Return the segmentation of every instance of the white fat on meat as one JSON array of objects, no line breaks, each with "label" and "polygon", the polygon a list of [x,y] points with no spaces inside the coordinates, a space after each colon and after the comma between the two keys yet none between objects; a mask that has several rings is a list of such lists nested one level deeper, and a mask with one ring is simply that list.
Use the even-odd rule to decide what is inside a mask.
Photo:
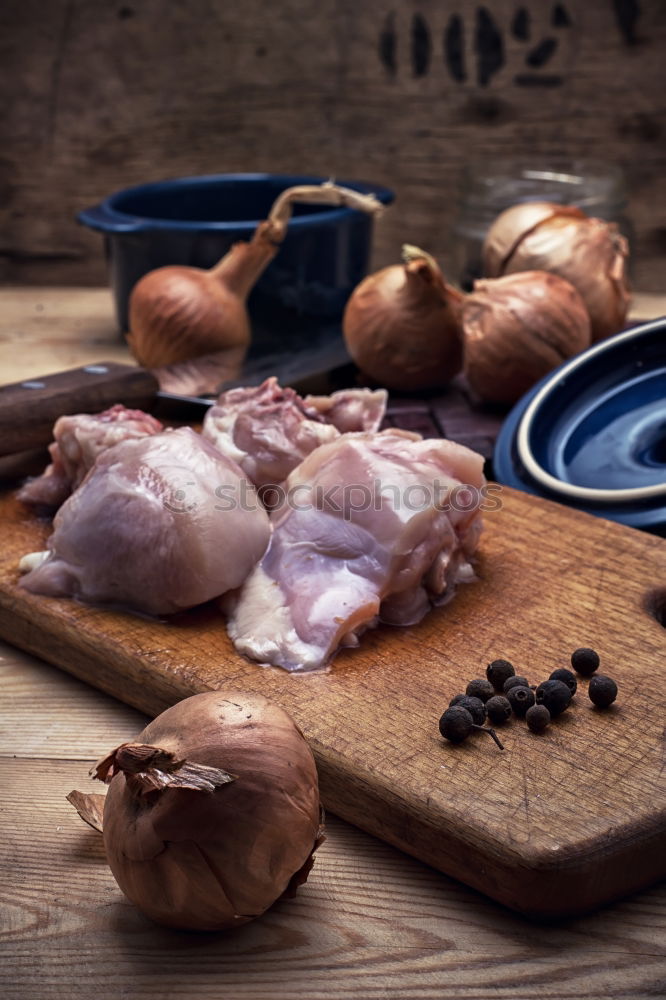
[{"label": "white fat on meat", "polygon": [[238,593],[229,594],[223,602],[230,637],[238,651],[262,663],[276,665],[295,672],[324,668],[341,645],[357,645],[360,633],[381,621],[402,625],[416,624],[434,604],[441,604],[452,597],[457,584],[474,578],[470,563],[481,533],[480,505],[484,483],[482,455],[448,440],[423,440],[417,435],[395,429],[373,434],[347,434],[313,452],[291,473],[284,485],[284,504],[271,515],[273,532],[268,550]]},{"label": "white fat on meat", "polygon": [[232,389],[222,394],[206,415],[202,432],[219,450],[238,463],[255,485],[259,487],[281,484],[296,466],[316,448],[337,439],[341,433],[352,431],[377,431],[385,413],[387,394],[385,390],[352,389],[339,391],[328,396],[309,396],[304,399],[293,389],[280,387],[275,377],[270,377],[257,387]]},{"label": "white fat on meat", "polygon": [[42,475],[27,482],[18,492],[18,499],[26,504],[39,507],[58,508],[81,483],[101,453],[124,440],[136,440],[162,432],[164,426],[152,416],[140,410],[129,409],[121,404],[117,404],[100,414],[77,414],[62,416],[56,422],[53,429],[54,441],[49,447],[51,462]]},{"label": "white fat on meat", "polygon": [[[165,615],[198,605],[240,586],[266,549],[271,531],[269,519],[253,488],[238,466],[188,427],[137,440],[125,440],[101,454],[85,480],[58,511],[48,546],[48,556],[23,577],[20,583],[31,592],[47,595],[74,597],[89,603],[111,605],[151,615]],[[23,558],[23,569],[30,569],[32,560]]]}]

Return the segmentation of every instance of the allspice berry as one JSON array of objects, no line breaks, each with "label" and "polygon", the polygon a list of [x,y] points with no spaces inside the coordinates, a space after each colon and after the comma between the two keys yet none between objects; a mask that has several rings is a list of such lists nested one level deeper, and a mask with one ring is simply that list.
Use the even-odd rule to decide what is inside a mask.
[{"label": "allspice berry", "polygon": [[497,659],[488,664],[486,671],[486,676],[497,692],[502,692],[505,681],[510,677],[515,675],[515,670],[512,664],[508,661],[504,659]]},{"label": "allspice berry", "polygon": [[516,716],[520,718],[525,717],[527,711],[535,702],[535,695],[531,688],[521,685],[516,685],[508,690],[507,697],[512,709]]},{"label": "allspice berry", "polygon": [[550,680],[559,680],[566,684],[570,691],[572,697],[576,693],[577,687],[577,681],[573,672],[566,668],[558,668],[550,674]]},{"label": "allspice berry", "polygon": [[588,694],[593,703],[600,708],[607,708],[614,702],[617,697],[618,689],[616,682],[606,675],[595,674],[590,680]]},{"label": "allspice berry", "polygon": [[516,675],[508,678],[505,682],[503,688],[503,693],[507,695],[509,690],[516,686],[520,686],[529,687],[529,681],[523,676]]},{"label": "allspice berry", "polygon": [[551,715],[545,705],[541,704],[535,704],[528,709],[525,716],[528,727],[532,732],[539,733],[543,731],[547,727],[551,720]]},{"label": "allspice berry", "polygon": [[466,689],[466,696],[476,697],[485,702],[494,695],[495,691],[493,686],[489,680],[480,678],[476,678],[469,682]]},{"label": "allspice berry", "polygon": [[552,679],[541,683],[536,690],[536,700],[537,704],[544,704],[549,711],[552,718],[560,714],[568,707],[572,696],[569,687],[561,681],[556,679]]},{"label": "allspice berry", "polygon": [[512,713],[512,709],[511,704],[507,697],[500,695],[495,695],[485,703],[488,718],[491,723],[498,725],[502,724],[508,720]]},{"label": "allspice berry", "polygon": [[575,650],[571,656],[571,663],[575,671],[584,676],[590,676],[598,669],[600,662],[599,654],[593,649],[586,647],[582,647]]},{"label": "allspice berry", "polygon": [[486,716],[486,710],[484,702],[479,698],[466,695],[456,695],[448,707],[460,707],[466,709],[470,714],[474,723],[481,726],[485,722]]},{"label": "allspice berry", "polygon": [[439,721],[439,730],[441,735],[450,742],[458,744],[464,741],[468,736],[472,730],[474,724],[471,714],[464,708],[458,705],[452,708],[448,708],[442,715]]}]

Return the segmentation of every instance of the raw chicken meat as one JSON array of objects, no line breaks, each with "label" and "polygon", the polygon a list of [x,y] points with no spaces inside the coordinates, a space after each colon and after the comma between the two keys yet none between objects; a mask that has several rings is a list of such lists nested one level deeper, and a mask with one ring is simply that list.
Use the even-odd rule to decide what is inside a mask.
[{"label": "raw chicken meat", "polygon": [[318,446],[333,441],[346,431],[374,431],[378,429],[385,411],[387,394],[385,390],[370,391],[366,389],[344,390],[328,396],[311,396],[303,399],[292,388],[281,388],[275,377],[270,377],[260,387],[231,389],[222,394],[206,415],[202,432],[218,449],[238,463],[257,487],[280,484],[298,464]]},{"label": "raw chicken meat", "polygon": [[296,672],[323,668],[341,645],[357,645],[360,632],[380,621],[403,625],[416,624],[431,607],[452,597],[457,582],[474,578],[469,561],[477,545],[481,527],[479,510],[484,482],[482,457],[464,446],[445,440],[425,440],[409,432],[389,430],[374,434],[347,434],[313,452],[286,479],[284,504],[272,514],[273,532],[268,551],[237,594],[229,594],[222,604],[228,616],[228,631],[237,649],[251,658]]},{"label": "raw chicken meat", "polygon": [[385,414],[388,394],[385,389],[374,390],[364,389],[344,389],[325,396],[306,395],[303,400],[305,412],[311,415],[313,411],[327,422],[334,425],[340,433],[366,431],[371,432],[378,431]]},{"label": "raw chicken meat", "polygon": [[52,596],[72,596],[91,603],[114,605],[153,615],[169,614],[199,604],[240,586],[265,551],[270,535],[270,521],[254,490],[237,465],[188,427],[137,440],[125,440],[101,454],[88,476],[57,513],[44,562],[27,555],[22,563],[30,572],[20,581],[29,591]]},{"label": "raw chicken meat", "polygon": [[51,462],[42,475],[27,482],[17,494],[19,500],[29,505],[58,508],[81,483],[99,455],[122,440],[142,438],[160,433],[163,429],[162,424],[152,416],[140,410],[127,409],[120,403],[99,414],[77,414],[59,417],[54,426],[54,441],[49,448]]}]

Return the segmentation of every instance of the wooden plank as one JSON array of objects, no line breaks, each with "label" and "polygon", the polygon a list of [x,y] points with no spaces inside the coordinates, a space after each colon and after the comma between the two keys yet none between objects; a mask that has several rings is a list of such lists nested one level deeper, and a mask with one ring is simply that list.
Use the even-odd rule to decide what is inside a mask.
[{"label": "wooden plank", "polygon": [[657,995],[666,972],[666,884],[588,916],[546,927],[535,925],[328,814],[326,840],[318,852],[313,872],[295,900],[279,904],[260,920],[229,935],[196,935],[162,930],[141,917],[123,898],[110,876],[96,835],[82,824],[64,798],[72,788],[88,789],[87,770],[102,750],[136,733],[143,718],[121,703],[1,642],[0,681],[3,694],[3,727],[0,736],[0,862],[4,875],[0,892],[0,989],[7,1000],[48,1000],[74,994],[117,1000],[117,996],[219,998],[221,989],[247,1000],[312,997],[316,1000],[381,1000],[389,994],[405,1000],[456,1000],[465,993],[511,1000],[533,1000],[547,981],[550,991],[584,1000]]},{"label": "wooden plank", "polygon": [[[261,918],[228,934],[198,934],[162,929],[150,923],[122,896],[106,864],[100,836],[84,825],[64,798],[73,787],[86,788],[87,761],[15,759],[0,756],[0,857],[5,874],[0,891],[0,989],[5,1000],[49,1000],[74,995],[110,1000],[126,995],[157,1000],[173,996],[217,1000],[221,995],[253,1000],[381,1000],[389,995],[405,1000],[456,1000],[464,995],[512,1000],[535,1000],[546,984],[551,994],[588,1000],[610,995],[616,1000],[658,995],[666,970],[664,889],[651,890],[596,914],[542,929],[329,815],[326,840],[320,848],[310,877],[294,899],[278,903]],[[111,718],[97,733],[106,744],[115,738]],[[48,719],[48,710],[40,706],[39,718]]]},{"label": "wooden plank", "polygon": [[[210,605],[164,624],[27,594],[16,585],[18,557],[41,546],[49,530],[6,496],[0,508],[4,533],[0,572],[0,635],[150,714],[191,693],[230,684],[261,691],[287,707],[302,727],[317,757],[325,805],[340,816],[516,909],[544,915],[580,911],[649,883],[665,873],[666,788],[663,779],[661,668],[666,647],[666,630],[649,609],[649,595],[666,582],[666,541],[505,489],[500,510],[489,515],[480,551],[478,582],[463,588],[453,603],[433,613],[416,628],[397,630],[382,628],[365,636],[359,651],[343,651],[328,674],[295,676],[257,666],[234,654],[217,611]],[[518,722],[507,728],[504,755],[485,739],[454,748],[441,745],[436,721],[452,695],[496,656],[508,657],[535,682],[544,678],[579,645],[595,645],[621,690],[618,707],[605,714],[594,710],[581,692],[577,705],[539,739]]]},{"label": "wooden plank", "polygon": [[101,283],[105,274],[101,237],[75,225],[76,213],[118,189],[164,177],[232,171],[309,172],[386,183],[397,191],[398,201],[377,227],[376,266],[397,260],[402,241],[423,245],[452,269],[452,231],[459,208],[459,186],[472,159],[492,163],[502,156],[593,156],[624,168],[630,192],[629,215],[636,233],[634,282],[645,290],[661,291],[666,251],[663,50],[666,29],[661,1],[590,3],[584,0],[522,6],[515,0],[384,3],[320,0],[315,9],[303,0],[270,4],[249,0],[240,9],[201,0],[165,5],[154,0],[107,6],[28,0],[4,4],[0,13],[3,124],[0,184],[6,209],[0,275],[7,281]]}]

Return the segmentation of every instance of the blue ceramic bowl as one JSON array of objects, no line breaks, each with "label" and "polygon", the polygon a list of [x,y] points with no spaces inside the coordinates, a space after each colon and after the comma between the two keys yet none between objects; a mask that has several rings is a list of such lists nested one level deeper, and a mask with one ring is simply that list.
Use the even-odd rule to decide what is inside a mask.
[{"label": "blue ceramic bowl", "polygon": [[[255,173],[191,177],[152,183],[119,191],[97,205],[78,214],[79,222],[103,233],[119,328],[126,331],[129,295],[136,282],[149,271],[164,265],[181,264],[210,269],[236,241],[250,239],[258,223],[266,218],[276,197],[286,188],[299,184],[320,184],[328,178]],[[373,225],[370,215],[344,207],[296,205],[281,249],[259,280],[247,302],[256,338],[285,330],[307,336],[315,328],[339,322],[351,290],[368,273]],[[373,193],[384,205],[393,202],[394,193],[385,187],[352,181],[338,183],[364,193]]]},{"label": "blue ceramic bowl", "polygon": [[538,383],[512,410],[499,433],[493,458],[494,475],[499,482],[562,502],[597,515],[659,534],[666,534],[666,318],[633,328],[595,345],[564,364]]}]

